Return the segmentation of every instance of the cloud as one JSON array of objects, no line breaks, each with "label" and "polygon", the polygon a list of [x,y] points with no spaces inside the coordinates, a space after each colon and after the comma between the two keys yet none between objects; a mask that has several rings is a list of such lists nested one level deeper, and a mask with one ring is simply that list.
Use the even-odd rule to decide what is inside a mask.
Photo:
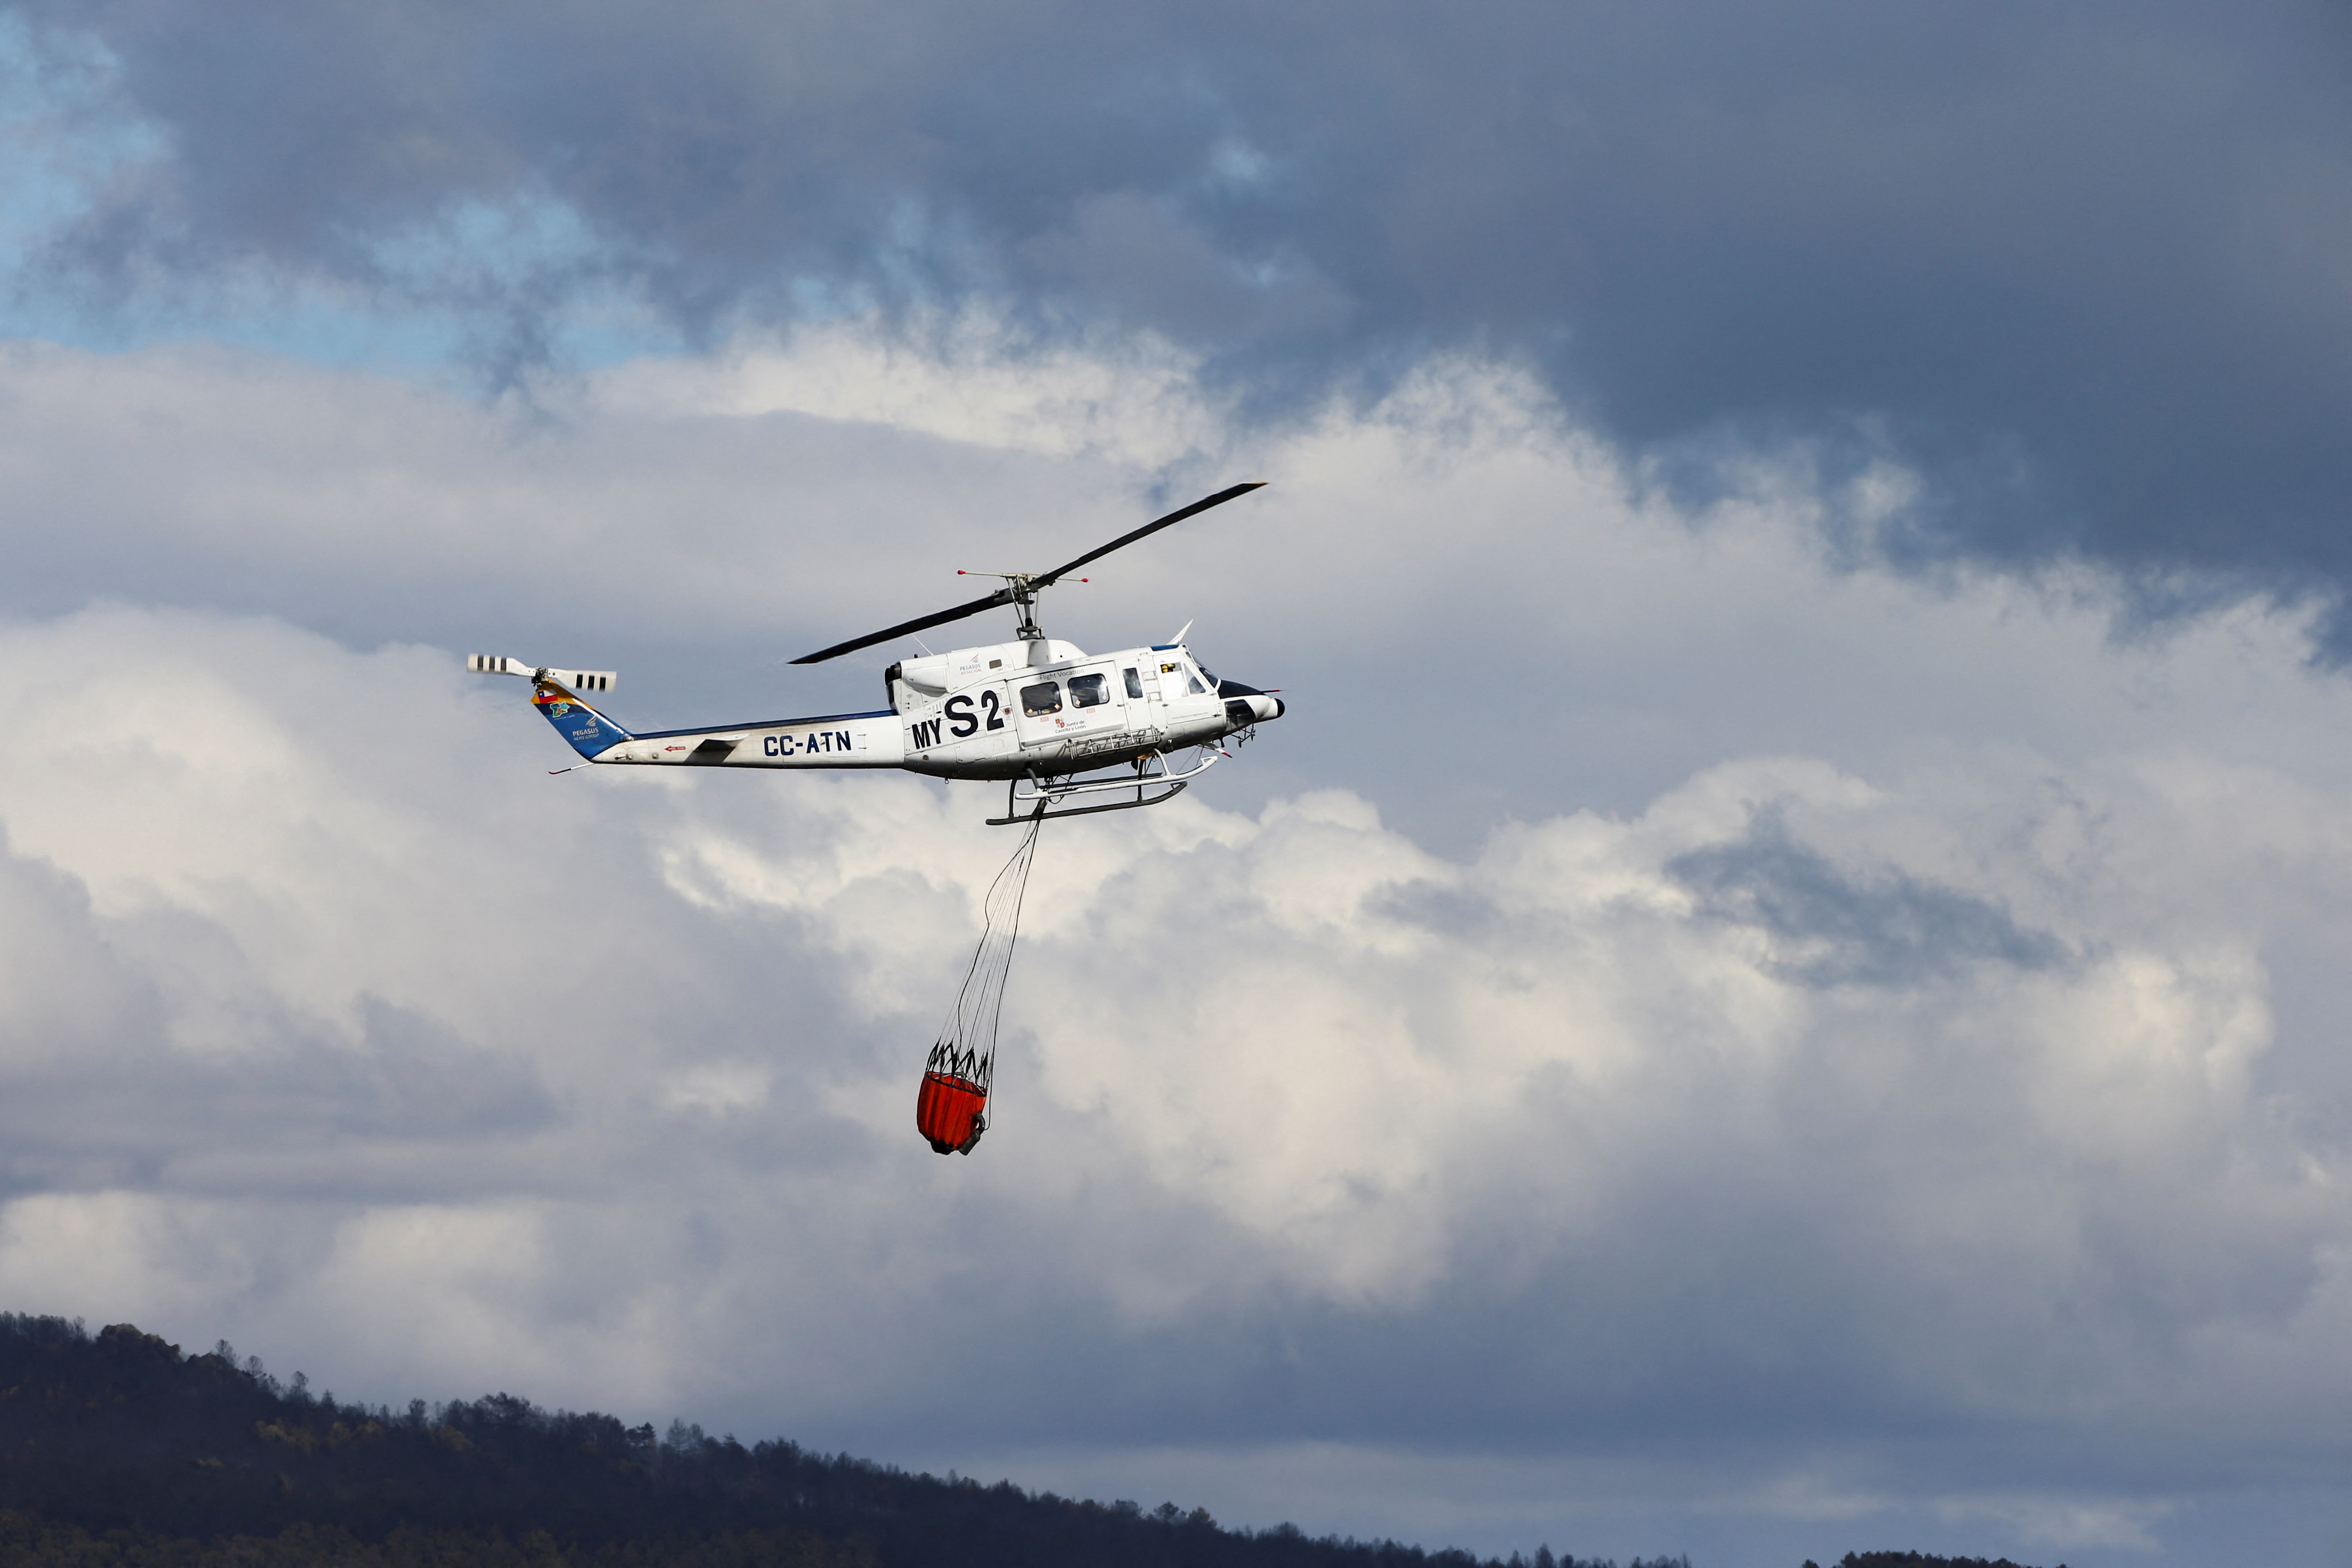
[{"label": "cloud", "polygon": [[2037,969],[2062,961],[2064,950],[2047,933],[2020,929],[1995,903],[1898,874],[1879,886],[1856,886],[1817,853],[1788,840],[1776,821],[1767,819],[1745,843],[1695,850],[1669,865],[1667,871],[1697,895],[1703,910],[1769,933],[1777,952],[1768,962],[1771,973],[1806,984],[1903,984],[1956,966],[1989,962]]},{"label": "cloud", "polygon": [[[919,356],[885,328],[846,324],[611,372],[537,415],[249,353],[15,348],[0,369],[11,563],[0,856],[1,1279],[18,1307],[133,1320],[191,1342],[225,1335],[352,1397],[520,1389],[539,1398],[1127,1494],[1182,1476],[1220,1518],[1620,1552],[1782,1540],[1819,1557],[1825,1521],[1948,1542],[2170,1543],[2244,1489],[2333,1467],[2347,1253],[2337,950],[2352,932],[2343,684],[2311,668],[2309,618],[2249,604],[2118,637],[2119,588],[2092,571],[1918,580],[1833,559],[1820,523],[1843,495],[1802,461],[1754,464],[1736,496],[1683,511],[1512,366],[1437,360],[1381,400],[1273,427],[1180,387],[1155,342],[1038,358],[984,322]],[[1049,832],[1014,972],[999,1126],[971,1160],[936,1160],[909,1127],[911,1083],[1007,845],[978,826],[992,793],[891,778],[571,774],[513,686],[462,673],[467,645],[619,666],[618,713],[644,722],[814,710],[872,676],[754,666],[921,608],[964,551],[1056,555],[1235,470],[1277,482],[1046,606],[1095,647],[1208,609],[1197,645],[1244,677],[1276,672],[1293,713],[1173,805]]]},{"label": "cloud", "polygon": [[1849,521],[1858,547],[1911,563],[2096,561],[2121,568],[2145,610],[2168,614],[2249,589],[2331,605],[2343,589],[2347,307],[2336,266],[2347,233],[2343,26],[2324,6],[2116,5],[1959,18],[1838,2],[1752,9],[1076,6],[1027,3],[874,16],[824,7],[404,4],[288,19],[270,8],[121,4],[22,7],[23,139],[57,164],[26,248],[50,259],[44,329],[68,298],[88,331],[170,335],[191,319],[325,355],[470,356],[510,386],[541,363],[860,315],[982,312],[1042,335],[1047,355],[1109,331],[1155,333],[1262,417],[1311,416],[1332,389],[1384,388],[1432,352],[1496,353],[1519,363],[1690,495],[1721,493],[1748,456],[1804,446],[1834,480],[1893,458],[1935,478],[1916,503]]}]

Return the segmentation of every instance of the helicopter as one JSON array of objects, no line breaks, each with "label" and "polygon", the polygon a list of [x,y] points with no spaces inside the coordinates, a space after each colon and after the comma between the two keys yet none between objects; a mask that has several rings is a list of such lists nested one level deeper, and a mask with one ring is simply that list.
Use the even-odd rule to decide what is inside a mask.
[{"label": "helicopter", "polygon": [[[1286,705],[1271,691],[1213,676],[1183,641],[1191,621],[1167,642],[1095,656],[1045,634],[1035,617],[1038,595],[1076,570],[1145,537],[1262,487],[1246,481],[1181,508],[1047,573],[959,574],[999,577],[1004,584],[985,596],[794,658],[793,665],[812,665],[1009,605],[1019,614],[1013,640],[901,659],[884,671],[886,710],[656,731],[628,731],[579,694],[611,690],[615,673],[536,666],[506,656],[469,655],[470,670],[530,679],[536,706],[586,764],[719,766],[777,769],[897,769],[940,778],[1006,782],[1006,814],[987,823],[1004,826],[1163,804],[1227,755],[1220,743],[1284,714]],[[1194,755],[1180,766],[1171,754],[1189,748]]]}]

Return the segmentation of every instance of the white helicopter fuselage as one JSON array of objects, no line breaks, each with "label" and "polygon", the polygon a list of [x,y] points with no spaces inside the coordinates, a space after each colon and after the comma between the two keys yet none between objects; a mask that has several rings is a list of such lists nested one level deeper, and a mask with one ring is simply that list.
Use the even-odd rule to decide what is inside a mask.
[{"label": "white helicopter fuselage", "polygon": [[1209,745],[1284,711],[1278,698],[1211,677],[1181,642],[1092,656],[1066,641],[1044,638],[970,647],[899,662],[885,672],[889,708],[881,710],[642,733],[625,731],[551,678],[564,672],[538,672],[536,702],[584,760],[598,764],[683,765],[787,769],[903,769],[941,778],[987,780],[1059,776],[1131,763],[1188,746]]},{"label": "white helicopter fuselage", "polygon": [[1037,644],[1000,644],[900,662],[887,674],[892,708],[904,722],[907,768],[941,777],[1002,779],[1034,773],[1057,774],[1118,764],[1178,747],[1212,742],[1280,711],[1279,700],[1261,696],[1229,712],[1215,682],[1181,644],[1130,649],[1114,655],[1088,656],[1070,643],[1048,639]]}]

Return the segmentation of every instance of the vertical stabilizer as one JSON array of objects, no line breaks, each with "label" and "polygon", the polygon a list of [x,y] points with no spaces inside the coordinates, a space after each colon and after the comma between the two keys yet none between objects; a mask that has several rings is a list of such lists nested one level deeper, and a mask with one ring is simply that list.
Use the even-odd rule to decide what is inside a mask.
[{"label": "vertical stabilizer", "polygon": [[632,739],[632,735],[552,679],[542,677],[535,681],[533,701],[545,717],[583,758],[593,760],[614,746]]}]

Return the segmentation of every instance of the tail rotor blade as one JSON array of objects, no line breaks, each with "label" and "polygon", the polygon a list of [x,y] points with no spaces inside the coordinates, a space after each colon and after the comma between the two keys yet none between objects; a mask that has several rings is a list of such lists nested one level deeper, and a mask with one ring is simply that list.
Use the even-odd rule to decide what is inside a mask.
[{"label": "tail rotor blade", "polygon": [[467,657],[467,668],[474,672],[509,675],[530,679],[550,679],[575,691],[610,691],[617,679],[615,672],[556,668],[536,666],[509,656],[474,654]]}]

